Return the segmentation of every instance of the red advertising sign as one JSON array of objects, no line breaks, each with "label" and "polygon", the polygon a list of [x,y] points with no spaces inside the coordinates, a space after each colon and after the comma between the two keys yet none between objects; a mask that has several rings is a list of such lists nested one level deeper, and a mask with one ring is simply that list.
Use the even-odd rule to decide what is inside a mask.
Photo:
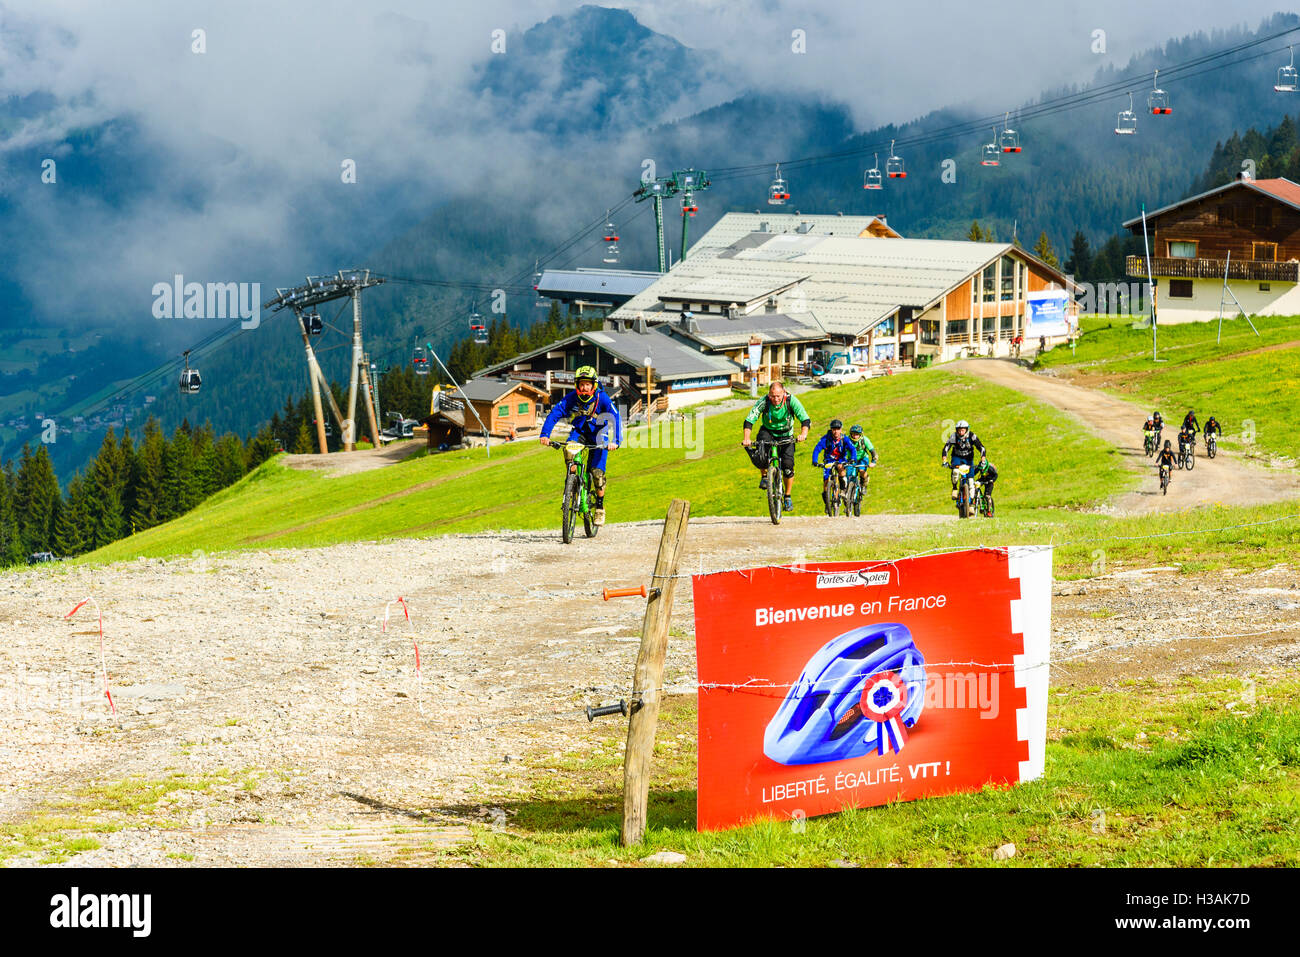
[{"label": "red advertising sign", "polygon": [[698,828],[724,829],[758,817],[795,818],[1028,780],[1042,775],[1045,749],[1051,571],[1051,549],[1014,547],[974,550],[882,563],[825,563],[694,575],[699,702]]}]

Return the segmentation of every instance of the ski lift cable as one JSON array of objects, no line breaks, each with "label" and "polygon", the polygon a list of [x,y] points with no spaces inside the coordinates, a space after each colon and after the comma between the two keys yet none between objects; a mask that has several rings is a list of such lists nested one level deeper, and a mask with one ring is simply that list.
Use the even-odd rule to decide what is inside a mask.
[{"label": "ski lift cable", "polygon": [[[1218,63],[1243,51],[1300,31],[1300,27],[1294,27],[1266,37],[1253,40],[1162,69],[1167,78],[1183,80],[1279,53],[1282,47],[1266,50],[1248,57],[1239,57],[1224,63]],[[1127,76],[1084,90],[1016,109],[1019,124],[1022,120],[1064,112],[1095,101],[1110,98],[1116,93],[1127,89],[1148,71],[1144,70],[1139,74]],[[957,123],[916,136],[897,139],[898,146],[910,147],[981,130],[1000,118],[995,113],[988,116]],[[882,141],[861,147],[816,156],[780,160],[785,168],[800,167],[835,159],[861,156],[884,148]],[[714,168],[710,174],[715,181],[719,181],[768,172],[772,166],[771,161],[743,166]],[[1215,64],[1207,69],[1194,69],[1207,64]]]}]

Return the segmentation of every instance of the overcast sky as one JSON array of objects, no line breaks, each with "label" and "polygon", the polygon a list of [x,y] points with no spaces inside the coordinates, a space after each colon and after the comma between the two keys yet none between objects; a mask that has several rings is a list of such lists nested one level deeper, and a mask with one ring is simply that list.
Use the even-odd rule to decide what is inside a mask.
[{"label": "overcast sky", "polygon": [[[329,206],[323,185],[338,186],[340,160],[355,159],[361,182],[410,185],[410,207],[425,209],[453,190],[535,161],[526,133],[504,133],[484,101],[468,93],[472,67],[489,56],[493,30],[505,30],[507,41],[538,21],[581,5],[563,0],[477,0],[473,3],[333,0],[116,0],[0,0],[0,97],[51,93],[60,105],[40,122],[14,132],[0,144],[0,188],[18,207],[47,262],[79,260],[79,271],[24,269],[32,298],[71,307],[84,290],[129,281],[137,291],[176,271],[213,273],[235,262],[289,257],[306,244],[293,214],[306,206]],[[1176,6],[1108,0],[1070,6],[1036,2],[791,2],[787,0],[646,0],[622,4],[648,27],[715,56],[742,89],[821,91],[851,107],[861,127],[913,118],[937,107],[967,103],[984,111],[1014,107],[1048,87],[1087,81],[1105,64],[1122,67],[1133,54],[1190,32],[1261,23],[1280,0],[1186,0]],[[141,145],[166,158],[155,170],[157,189],[124,205],[63,191],[56,205],[36,188],[14,191],[15,169],[4,170],[5,155],[36,144],[56,155],[69,131],[126,115],[139,124]],[[206,32],[206,53],[192,52],[195,29]],[[1105,31],[1105,53],[1093,53],[1095,30]],[[806,53],[793,52],[797,29]]]}]

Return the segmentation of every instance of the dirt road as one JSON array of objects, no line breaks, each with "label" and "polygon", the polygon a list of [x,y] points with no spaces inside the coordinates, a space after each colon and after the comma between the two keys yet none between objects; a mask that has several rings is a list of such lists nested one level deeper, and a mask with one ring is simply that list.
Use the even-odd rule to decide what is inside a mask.
[{"label": "dirt road", "polygon": [[[1063,410],[1101,438],[1121,449],[1129,467],[1145,476],[1140,488],[1118,497],[1113,504],[1120,513],[1143,513],[1178,509],[1204,504],[1249,505],[1277,502],[1300,495],[1300,477],[1295,470],[1268,468],[1241,460],[1222,451],[1213,461],[1204,456],[1204,443],[1198,443],[1194,470],[1175,470],[1167,496],[1160,493],[1157,471],[1143,452],[1141,426],[1150,411],[1102,392],[1088,390],[1049,376],[1032,373],[1008,359],[973,359],[953,363],[945,368],[965,372],[1018,391]],[[1167,424],[1163,437],[1175,440],[1182,413],[1173,422],[1171,410],[1171,424]]]}]

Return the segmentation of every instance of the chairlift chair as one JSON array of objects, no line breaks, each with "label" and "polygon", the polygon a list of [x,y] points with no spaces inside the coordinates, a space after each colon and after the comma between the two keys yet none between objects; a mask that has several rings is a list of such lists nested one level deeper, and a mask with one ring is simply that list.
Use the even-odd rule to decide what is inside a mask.
[{"label": "chairlift chair", "polygon": [[413,357],[413,363],[414,369],[417,375],[429,375],[429,369],[428,361],[424,348],[418,345],[414,348]]},{"label": "chairlift chair", "polygon": [[681,204],[683,217],[689,216],[693,217],[699,209],[693,198],[693,194],[691,190],[686,190],[682,196]]},{"label": "chairlift chair", "polygon": [[184,358],[184,367],[180,375],[179,384],[179,391],[184,394],[195,394],[200,391],[201,383],[201,377],[198,369],[190,369],[188,357],[190,353],[187,349],[183,354]]},{"label": "chairlift chair", "polygon": [[612,221],[608,219],[610,210],[607,210],[607,222],[603,239],[606,245],[603,258],[603,262],[610,264],[619,263],[619,248],[618,243],[619,239],[616,228]]},{"label": "chairlift chair", "polygon": [[1129,109],[1119,112],[1114,133],[1122,135],[1132,135],[1137,133],[1137,117],[1132,108],[1132,94],[1130,91],[1129,96]]},{"label": "chairlift chair", "polygon": [[993,128],[993,140],[985,145],[983,149],[981,163],[982,166],[993,167],[1000,165],[1000,152],[996,127]]},{"label": "chairlift chair", "polygon": [[889,178],[906,178],[907,173],[905,172],[904,165],[902,158],[894,154],[894,145],[896,141],[891,141],[890,156],[888,157],[886,167],[886,173]]},{"label": "chairlift chair", "polygon": [[1300,91],[1300,75],[1294,65],[1294,52],[1293,47],[1289,47],[1291,60],[1289,65],[1278,69],[1278,81],[1274,88],[1275,92],[1295,92]]},{"label": "chairlift chair", "polygon": [[780,164],[777,163],[774,178],[769,188],[768,201],[769,205],[784,205],[786,201],[790,199],[790,194],[785,180],[781,177],[780,170]]},{"label": "chairlift chair", "polygon": [[999,140],[1001,152],[1006,153],[1017,153],[1021,152],[1021,148],[1018,131],[1009,127],[1009,112],[1005,115],[1004,122],[1004,128],[1000,135]]},{"label": "chairlift chair", "polygon": [[865,172],[863,187],[865,189],[878,190],[883,188],[882,178],[882,174],[878,166],[878,154],[875,154],[875,158],[873,167]]},{"label": "chairlift chair", "polygon": [[1172,113],[1168,94],[1155,85],[1159,73],[1156,69],[1153,81],[1153,90],[1148,96],[1148,107],[1152,115],[1166,115]]},{"label": "chairlift chair", "polygon": [[476,344],[488,344],[488,331],[481,315],[475,311],[470,315],[469,324]]}]

